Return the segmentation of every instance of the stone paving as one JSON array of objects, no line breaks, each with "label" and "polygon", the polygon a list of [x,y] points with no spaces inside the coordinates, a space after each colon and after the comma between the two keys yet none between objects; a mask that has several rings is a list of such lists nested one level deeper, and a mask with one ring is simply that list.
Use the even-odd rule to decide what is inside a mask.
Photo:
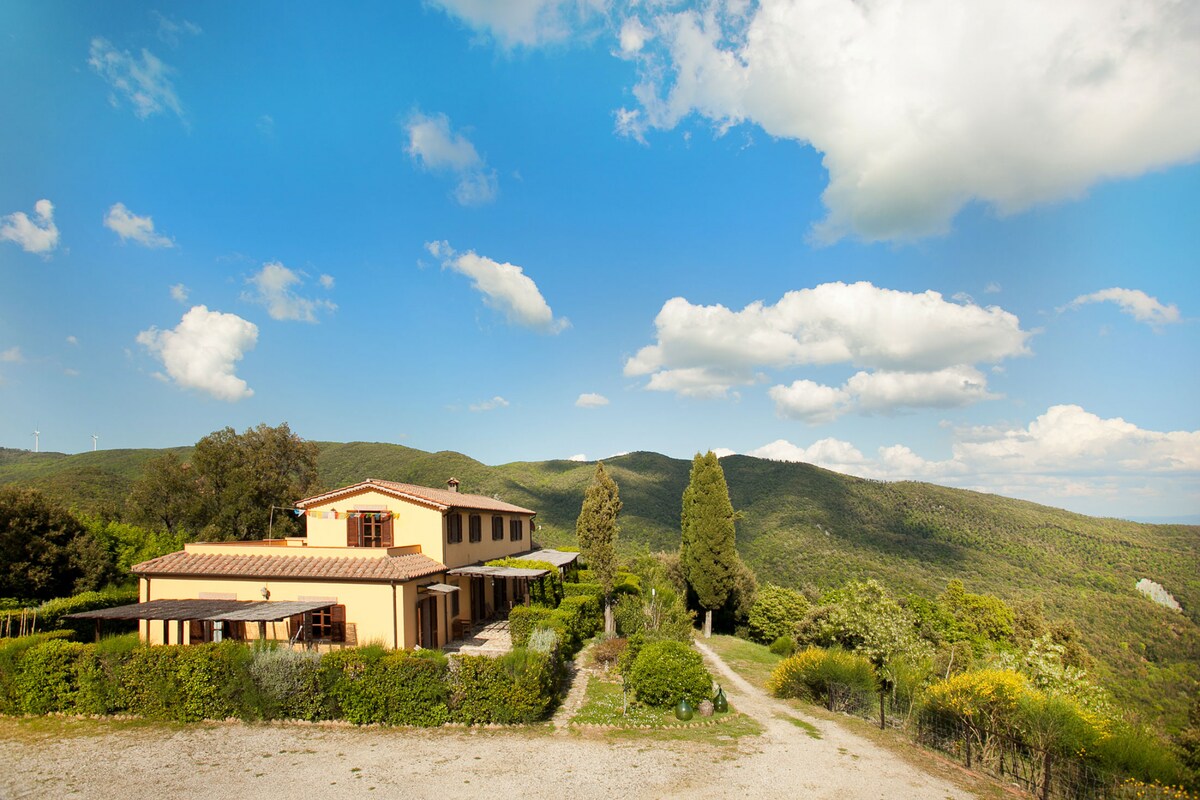
[{"label": "stone paving", "polygon": [[452,654],[500,656],[512,650],[512,644],[508,620],[500,620],[485,624],[471,632],[468,637],[449,642],[442,648],[445,653]]}]

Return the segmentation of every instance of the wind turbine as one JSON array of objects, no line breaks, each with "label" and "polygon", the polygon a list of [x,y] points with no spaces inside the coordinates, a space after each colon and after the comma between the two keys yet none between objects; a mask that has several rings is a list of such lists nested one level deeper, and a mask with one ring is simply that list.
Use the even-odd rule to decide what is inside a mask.
[{"label": "wind turbine", "polygon": [[37,453],[39,452],[39,447],[40,439],[39,441],[40,434],[40,430],[38,430],[36,424],[34,432],[33,430],[33,435],[35,439],[35,447],[34,452]]},{"label": "wind turbine", "polygon": [[93,453],[97,450],[98,435],[92,433],[91,438],[93,441]]}]

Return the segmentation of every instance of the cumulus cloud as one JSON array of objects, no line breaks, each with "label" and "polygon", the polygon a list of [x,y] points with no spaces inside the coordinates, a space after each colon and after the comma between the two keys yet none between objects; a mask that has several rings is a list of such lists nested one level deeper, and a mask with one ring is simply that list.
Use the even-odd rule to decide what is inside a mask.
[{"label": "cumulus cloud", "polygon": [[574,26],[588,18],[605,4],[600,0],[505,0],[501,3],[494,0],[431,0],[434,4],[477,31],[490,34],[502,47],[529,46],[564,40],[571,34]]},{"label": "cumulus cloud", "polygon": [[328,274],[323,274],[319,276],[318,281],[322,288],[329,290],[333,289],[335,285],[335,280],[333,276]]},{"label": "cumulus cloud", "polygon": [[73,335],[69,335],[66,339],[67,343],[74,346],[78,345],[78,341],[77,337]]},{"label": "cumulus cloud", "polygon": [[317,300],[301,297],[291,288],[303,284],[303,277],[277,261],[263,264],[262,270],[247,280],[255,289],[243,295],[243,299],[263,305],[273,319],[280,320],[303,321],[313,323],[317,322],[316,312],[321,310],[332,312],[338,307],[329,300]]},{"label": "cumulus cloud", "polygon": [[769,391],[781,415],[813,422],[826,422],[855,406],[866,412],[908,407],[952,407],[990,398],[983,373],[969,365],[1026,354],[1029,333],[1021,329],[1018,317],[1000,308],[946,301],[938,292],[913,293],[879,288],[865,282],[846,284],[838,282],[786,293],[774,306],[755,301],[738,312],[719,305],[695,305],[680,296],[667,301],[655,319],[657,340],[627,360],[624,370],[627,376],[649,375],[646,389],[709,397],[725,396],[731,388],[760,381],[758,370],[841,364],[873,369],[856,374],[841,388],[823,386],[805,378]]},{"label": "cumulus cloud", "polygon": [[551,333],[557,333],[570,326],[565,317],[556,318],[533,280],[526,275],[521,267],[508,263],[500,263],[471,251],[459,254],[445,241],[426,242],[426,248],[433,256],[442,260],[442,268],[452,270],[470,278],[474,288],[482,294],[486,304],[504,314],[511,323]]},{"label": "cumulus cloud", "polygon": [[1179,310],[1174,304],[1164,305],[1157,299],[1140,290],[1113,287],[1077,297],[1058,311],[1077,309],[1086,304],[1108,302],[1118,305],[1121,311],[1132,316],[1136,320],[1158,328],[1164,325],[1179,322],[1181,318]]},{"label": "cumulus cloud", "polygon": [[591,408],[602,407],[608,405],[610,401],[605,396],[595,393],[581,393],[574,404],[578,407],[585,408]]},{"label": "cumulus cloud", "polygon": [[244,380],[234,374],[237,362],[257,343],[258,329],[254,324],[233,314],[211,311],[203,304],[186,311],[177,327],[171,330],[162,330],[152,327],[137,334],[136,341],[161,361],[166,372],[158,376],[182,386],[205,392],[218,399],[232,402],[252,396],[253,392]]},{"label": "cumulus cloud", "polygon": [[45,255],[56,248],[59,240],[59,232],[53,220],[54,206],[48,199],[40,199],[35,204],[35,219],[31,219],[23,212],[15,212],[0,219],[0,240],[11,241],[22,247],[25,251]]},{"label": "cumulus cloud", "polygon": [[24,359],[23,355],[19,346],[14,346],[0,352],[0,363],[21,363]]},{"label": "cumulus cloud", "polygon": [[585,462],[588,460],[585,454],[581,453],[580,454],[576,454],[569,457],[566,460],[574,462]]},{"label": "cumulus cloud", "polygon": [[182,303],[186,303],[189,296],[189,289],[182,283],[171,285],[170,290],[170,295],[173,300]]},{"label": "cumulus cloud", "polygon": [[621,53],[625,55],[632,55],[640,52],[653,37],[653,33],[637,17],[630,17],[623,22],[619,32],[619,41]]},{"label": "cumulus cloud", "polygon": [[493,398],[469,406],[470,412],[483,412],[490,411],[495,409],[508,407],[510,404],[506,399],[500,396],[494,396]]},{"label": "cumulus cloud", "polygon": [[895,480],[914,479],[1023,497],[1061,506],[1065,497],[1121,498],[1136,495],[1162,499],[1182,491],[1196,491],[1196,475],[1200,473],[1200,431],[1161,432],[1143,429],[1120,418],[1102,418],[1076,405],[1056,405],[1023,426],[991,426],[955,430],[950,459],[928,460],[901,443],[878,448],[874,456],[866,456],[850,442],[828,437],[805,447],[780,439],[751,451],[747,455],[774,460],[804,462],[860,477]]},{"label": "cumulus cloud", "polygon": [[495,171],[489,168],[472,143],[464,135],[452,131],[448,117],[444,114],[426,115],[420,112],[413,112],[403,124],[409,141],[406,151],[421,167],[430,171],[452,174],[458,180],[452,195],[460,205],[469,206],[485,204],[494,200],[498,192],[498,182]]},{"label": "cumulus cloud", "polygon": [[719,131],[747,121],[773,136],[810,145],[821,153],[830,180],[822,196],[829,213],[814,231],[827,242],[851,233],[869,240],[913,238],[947,231],[955,215],[966,205],[980,201],[1004,215],[1080,194],[1101,180],[1133,176],[1197,158],[1200,149],[1200,6],[1169,0],[1063,0],[1050,9],[1036,0],[985,0],[965,6],[952,0],[860,2],[853,0],[715,0],[698,10],[666,7],[648,21],[657,38],[641,50],[642,79],[634,89],[641,113],[629,132],[671,128],[693,112],[712,121]]},{"label": "cumulus cloud", "polygon": [[119,104],[119,97],[123,98],[132,105],[135,115],[143,120],[165,111],[171,111],[182,120],[184,116],[183,107],[177,95],[171,76],[174,70],[159,59],[147,49],[142,49],[140,59],[125,51],[119,51],[106,39],[98,37],[91,40],[88,64],[109,84],[113,92],[109,100],[114,106]]},{"label": "cumulus cloud", "polygon": [[104,226],[118,234],[122,241],[132,240],[144,246],[151,248],[166,248],[173,247],[174,243],[171,239],[156,232],[152,218],[148,216],[138,216],[130,211],[123,203],[118,202],[111,206],[104,220]]}]

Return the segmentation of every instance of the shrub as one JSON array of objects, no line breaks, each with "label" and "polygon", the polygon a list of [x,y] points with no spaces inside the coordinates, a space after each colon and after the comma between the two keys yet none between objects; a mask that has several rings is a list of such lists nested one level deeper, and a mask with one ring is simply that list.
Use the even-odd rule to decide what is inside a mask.
[{"label": "shrub", "polygon": [[590,651],[595,664],[608,668],[615,666],[627,647],[627,640],[623,638],[608,638],[596,643]]},{"label": "shrub", "polygon": [[260,692],[264,718],[316,720],[325,718],[328,714],[327,704],[320,691],[319,672],[321,657],[318,653],[262,644],[254,647],[252,660],[249,667],[250,674]]},{"label": "shrub", "polygon": [[640,596],[625,593],[617,598],[613,608],[614,618],[618,634],[622,636],[630,636],[642,632],[645,625],[645,615],[643,609],[643,602]]},{"label": "shrub", "polygon": [[758,590],[755,601],[748,614],[747,625],[751,640],[764,644],[774,643],[783,637],[794,637],[797,624],[803,619],[810,605],[807,599],[798,591],[771,584],[768,584]]},{"label": "shrub", "polygon": [[0,713],[11,714],[20,713],[19,705],[20,695],[16,685],[21,660],[29,650],[49,640],[69,638],[70,631],[54,631],[52,632],[0,640]]},{"label": "shrub", "polygon": [[568,597],[584,595],[600,596],[604,593],[599,583],[566,583],[562,585],[564,597]]},{"label": "shrub", "polygon": [[772,642],[769,647],[769,651],[774,654],[786,657],[793,655],[796,649],[796,643],[794,638],[789,635],[781,635]]},{"label": "shrub", "polygon": [[1168,747],[1153,733],[1122,723],[1116,725],[1092,747],[1091,758],[1105,769],[1117,774],[1128,775],[1142,781],[1169,785],[1185,782],[1185,770]]},{"label": "shrub", "polygon": [[97,644],[88,646],[81,654],[78,664],[79,691],[76,700],[76,712],[83,714],[110,714],[125,710],[121,705],[121,692],[122,672],[125,664],[140,645],[137,633],[105,637]]},{"label": "shrub", "polygon": [[369,647],[328,652],[322,657],[319,669],[320,683],[328,695],[333,716],[358,724],[418,725],[423,726],[441,725],[449,719],[449,690],[447,682],[448,663],[442,654],[418,654],[406,651],[386,651],[381,648]]},{"label": "shrub", "polygon": [[483,656],[460,656],[455,659],[450,679],[452,719],[469,724],[504,723],[532,723],[544,718],[552,705],[556,690],[555,681],[556,666],[548,656],[522,648],[517,648],[497,660]]},{"label": "shrub", "polygon": [[837,648],[826,650],[814,647],[809,648],[785,659],[777,665],[768,683],[768,688],[778,697],[798,697],[823,704],[832,711],[846,711],[860,704],[863,696],[874,692],[877,685],[873,666],[864,656]]},{"label": "shrub", "polygon": [[539,606],[516,606],[510,611],[508,620],[510,634],[514,647],[526,647],[531,634],[535,627],[547,627],[554,613],[552,609]]},{"label": "shrub", "polygon": [[43,714],[73,710],[78,690],[77,664],[83,645],[61,639],[48,639],[27,650],[21,659],[15,679],[19,711],[29,714]]},{"label": "shrub", "polygon": [[560,642],[557,632],[550,628],[538,627],[531,633],[527,646],[529,650],[549,656],[553,658],[557,658]]},{"label": "shrub", "polygon": [[[60,627],[72,630],[81,638],[91,639],[94,628],[94,622],[90,620],[71,620],[65,619],[68,614],[113,607],[138,602],[139,596],[137,587],[129,587],[85,592],[68,597],[52,599],[45,602],[37,609],[38,617],[38,627],[47,630]],[[109,629],[122,624],[132,629],[135,623],[107,622]]]},{"label": "shrub", "polygon": [[630,671],[640,652],[647,642],[646,637],[640,633],[630,635],[626,639],[626,646],[618,656],[617,664],[618,672],[627,679]]},{"label": "shrub", "polygon": [[599,597],[592,595],[582,595],[564,598],[555,612],[563,621],[569,638],[566,642],[572,653],[576,652],[585,640],[595,635],[601,628],[603,623],[601,606]]},{"label": "shrub", "polygon": [[640,703],[655,707],[670,707],[675,705],[683,698],[687,698],[694,706],[712,695],[712,680],[699,653],[689,645],[674,641],[654,641],[641,648],[628,672],[628,683]]}]

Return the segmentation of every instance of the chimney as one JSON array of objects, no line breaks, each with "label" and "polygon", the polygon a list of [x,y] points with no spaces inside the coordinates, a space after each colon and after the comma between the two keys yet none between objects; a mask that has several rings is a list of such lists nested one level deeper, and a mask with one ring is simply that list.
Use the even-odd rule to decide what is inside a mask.
[{"label": "chimney", "polygon": [[459,489],[460,481],[452,476],[447,482],[447,486],[449,491],[458,493]]}]

